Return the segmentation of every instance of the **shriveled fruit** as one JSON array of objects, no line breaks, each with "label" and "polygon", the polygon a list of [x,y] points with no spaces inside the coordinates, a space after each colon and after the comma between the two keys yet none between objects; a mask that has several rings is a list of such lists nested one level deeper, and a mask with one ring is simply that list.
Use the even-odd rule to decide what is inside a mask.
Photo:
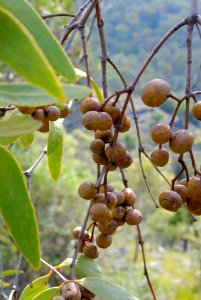
[{"label": "shriveled fruit", "polygon": [[68,116],[70,112],[70,110],[67,104],[65,104],[63,109],[60,109],[60,118],[64,118]]},{"label": "shriveled fruit", "polygon": [[122,169],[127,168],[133,163],[133,160],[129,152],[127,150],[126,153],[124,157],[121,158],[123,159],[117,160],[115,161],[117,166]]},{"label": "shriveled fruit", "polygon": [[[74,228],[72,234],[73,232],[73,236],[76,240],[77,239],[79,238],[80,230],[81,232],[81,227],[76,227]],[[83,235],[82,240],[85,241],[89,239],[90,237],[90,233],[86,230],[85,230]]]},{"label": "shriveled fruit", "polygon": [[193,106],[192,111],[192,113],[195,119],[196,117],[197,120],[201,120],[201,101],[196,102]]},{"label": "shriveled fruit", "polygon": [[130,206],[134,205],[136,201],[136,196],[134,192],[131,188],[127,188],[123,190],[123,193],[125,197],[125,202],[124,200],[123,205]]},{"label": "shriveled fruit", "polygon": [[161,79],[154,79],[150,81],[149,81],[144,88],[141,96],[144,103],[146,105],[150,107],[157,107],[161,105],[169,96],[170,92],[170,88],[168,84],[165,80]]},{"label": "shriveled fruit", "polygon": [[113,218],[119,220],[123,218],[126,212],[124,207],[122,206],[117,206],[111,209],[112,215]]},{"label": "shriveled fruit", "polygon": [[188,210],[192,213],[196,215],[201,215],[201,196],[200,198],[196,197],[197,198],[191,197],[187,200],[187,206],[186,206]]},{"label": "shriveled fruit", "polygon": [[106,195],[106,204],[109,209],[110,209],[116,206],[117,204],[117,197],[111,192],[107,192]]},{"label": "shriveled fruit", "polygon": [[82,114],[84,114],[88,112],[89,111],[95,111],[99,110],[100,106],[100,102],[96,99],[91,97],[87,97],[89,98],[85,98],[81,103],[80,106],[80,110]]},{"label": "shriveled fruit", "polygon": [[[115,160],[120,160],[125,156],[126,152],[126,148],[123,144],[119,143],[116,143],[114,150],[114,160],[117,161]],[[109,145],[105,150],[105,155],[106,155],[108,159],[112,158],[112,153],[113,155],[112,151],[113,147]]]},{"label": "shriveled fruit", "polygon": [[190,150],[192,150],[191,149],[193,145],[194,138],[192,134],[189,130],[187,130],[183,129],[185,130],[180,130],[172,134],[171,138],[169,142],[169,146],[172,151],[176,153],[182,154]]},{"label": "shriveled fruit", "polygon": [[125,196],[124,193],[115,189],[113,192],[116,196],[117,198],[117,205],[121,205],[124,201],[125,200]]},{"label": "shriveled fruit", "polygon": [[101,233],[97,235],[96,239],[96,243],[98,247],[103,248],[104,248],[104,249],[109,247],[111,245],[112,241],[112,236],[109,234],[105,234]]},{"label": "shriveled fruit", "polygon": [[108,103],[103,107],[102,111],[105,112],[106,112],[111,116],[114,123],[118,121],[117,120],[119,119],[121,113],[120,109],[116,104],[114,107],[112,102],[110,102]]},{"label": "shriveled fruit", "polygon": [[45,113],[47,117],[50,121],[55,121],[59,119],[61,115],[61,112],[59,108],[53,105],[51,105],[46,108],[45,109]]},{"label": "shriveled fruit", "polygon": [[91,219],[95,222],[109,222],[112,218],[112,214],[110,210],[108,208],[104,203],[96,203],[92,205],[90,209],[90,213]]},{"label": "shriveled fruit", "polygon": [[167,150],[163,148],[155,148],[151,153],[150,158],[153,164],[159,167],[163,167],[164,166],[168,163],[169,159],[169,154],[168,150]]},{"label": "shriveled fruit", "polygon": [[171,128],[168,124],[164,124],[160,123],[161,124],[158,124],[151,129],[151,137],[154,142],[158,144],[163,144],[169,141],[171,137],[172,132]]},{"label": "shriveled fruit", "polygon": [[162,207],[167,210],[172,212],[176,212],[181,206],[182,204],[182,200],[180,196],[177,192],[173,191],[168,191],[160,194],[159,198],[159,202],[161,206]]},{"label": "shriveled fruit", "polygon": [[187,189],[184,185],[179,184],[175,184],[177,185],[174,185],[174,191],[178,193],[179,194],[181,198],[183,203],[185,203],[187,201],[189,194],[188,190]]},{"label": "shriveled fruit", "polygon": [[47,119],[44,111],[42,108],[37,108],[33,114],[31,115],[34,119],[43,121],[43,120]]},{"label": "shriveled fruit", "polygon": [[95,133],[95,137],[96,139],[100,139],[104,141],[106,143],[108,143],[112,141],[113,136],[111,131],[110,130],[100,131],[102,130],[97,130]]},{"label": "shriveled fruit", "polygon": [[131,125],[131,122],[129,117],[125,115],[124,116],[122,120],[121,125],[119,127],[119,132],[124,133],[122,132],[126,132],[130,129]]},{"label": "shriveled fruit", "polygon": [[21,106],[17,106],[18,110],[23,114],[32,114],[36,111],[36,107]]},{"label": "shriveled fruit", "polygon": [[93,259],[96,259],[98,257],[99,253],[97,248],[96,245],[95,245],[91,243],[88,243],[84,246],[83,251],[84,255]]},{"label": "shriveled fruit", "polygon": [[104,152],[105,146],[104,140],[103,142],[101,139],[94,139],[90,144],[90,148],[93,153],[99,153]]},{"label": "shriveled fruit", "polygon": [[201,178],[200,176],[197,176],[190,178],[189,183],[188,181],[187,187],[190,197],[192,198],[201,204]]},{"label": "shriveled fruit", "polygon": [[112,125],[112,119],[110,115],[104,112],[90,111],[88,111],[88,112],[84,114],[82,121],[83,126],[87,129],[90,130],[96,131],[97,130],[103,130],[103,131],[111,129]]},{"label": "shriveled fruit", "polygon": [[73,282],[69,282],[63,286],[61,290],[61,296],[65,298],[63,299],[70,300],[79,300],[81,299],[81,295],[80,290],[78,284],[77,284]]},{"label": "shriveled fruit", "polygon": [[106,204],[105,194],[101,193],[98,194],[97,193],[93,199],[93,204],[98,203],[102,203]]},{"label": "shriveled fruit", "polygon": [[107,165],[109,161],[104,152],[100,153],[94,153],[93,152],[92,157],[95,163],[103,165]]},{"label": "shriveled fruit", "polygon": [[104,234],[114,234],[116,231],[118,224],[116,220],[113,219],[107,223],[103,223],[101,222],[97,223],[97,226],[100,232]]},{"label": "shriveled fruit", "polygon": [[125,222],[130,225],[139,225],[137,224],[141,223],[142,219],[142,215],[140,211],[136,209],[130,209],[126,211],[125,218]]},{"label": "shriveled fruit", "polygon": [[93,199],[97,192],[96,191],[95,185],[91,182],[89,181],[85,181],[87,182],[84,182],[79,186],[78,191],[79,195],[84,199],[88,200]]}]

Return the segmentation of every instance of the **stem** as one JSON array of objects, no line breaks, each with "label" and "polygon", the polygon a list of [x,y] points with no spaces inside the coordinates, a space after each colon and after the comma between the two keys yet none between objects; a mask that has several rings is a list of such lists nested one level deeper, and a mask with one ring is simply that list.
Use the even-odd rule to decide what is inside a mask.
[{"label": "stem", "polygon": [[72,14],[62,13],[57,13],[59,14],[54,14],[44,15],[40,17],[43,19],[47,19],[55,17],[59,17],[63,16],[68,17],[74,17],[76,16]]},{"label": "stem", "polygon": [[68,280],[54,267],[44,260],[45,259],[40,258],[41,262],[46,266],[52,271],[58,275],[66,284],[69,280]]},{"label": "stem", "polygon": [[80,34],[82,42],[83,54],[83,58],[85,62],[85,66],[87,77],[87,85],[90,89],[91,88],[90,73],[88,57],[86,44],[85,31],[85,26],[83,25],[79,27]]}]

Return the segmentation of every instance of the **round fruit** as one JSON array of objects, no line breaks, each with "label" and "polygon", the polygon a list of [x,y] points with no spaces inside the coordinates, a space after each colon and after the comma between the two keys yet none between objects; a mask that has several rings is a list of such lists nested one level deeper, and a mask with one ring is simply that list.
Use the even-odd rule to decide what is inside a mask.
[{"label": "round fruit", "polygon": [[122,132],[126,132],[130,129],[131,125],[131,122],[129,117],[125,115],[124,116],[122,120],[121,124],[119,128],[119,132],[124,133]]},{"label": "round fruit", "polygon": [[59,119],[61,115],[61,112],[59,108],[53,105],[50,105],[52,106],[47,106],[49,107],[45,108],[45,112],[47,117],[50,121],[55,121]]},{"label": "round fruit", "polygon": [[169,159],[169,154],[168,150],[167,150],[163,148],[155,148],[151,153],[150,158],[153,164],[159,167],[163,167],[164,166],[168,163]]},{"label": "round fruit", "polygon": [[112,137],[112,132],[109,130],[104,131],[98,130],[95,132],[95,137],[96,139],[100,139],[104,141],[106,143],[110,143],[112,141],[113,135]]},{"label": "round fruit", "polygon": [[171,128],[168,124],[164,124],[160,123],[161,124],[158,124],[151,129],[151,137],[154,142],[158,144],[163,144],[169,141],[171,137],[172,132]]},{"label": "round fruit", "polygon": [[122,169],[127,168],[133,163],[133,160],[129,152],[127,150],[126,153],[124,157],[121,158],[123,159],[117,160],[115,161],[117,166]]},{"label": "round fruit", "polygon": [[182,204],[182,200],[180,196],[177,192],[173,191],[168,191],[160,194],[159,198],[159,202],[161,206],[162,207],[167,210],[172,212],[176,212],[181,206]]},{"label": "round fruit", "polygon": [[105,188],[106,190],[106,192],[113,192],[115,189],[112,185],[108,184],[105,186],[106,185],[101,185],[99,189],[100,194],[101,193],[105,193]]},{"label": "round fruit", "polygon": [[183,204],[184,203],[187,201],[189,194],[188,190],[187,189],[184,185],[179,184],[175,184],[177,185],[174,185],[174,191],[178,193],[180,196]]},{"label": "round fruit", "polygon": [[49,121],[50,120],[46,119],[42,121],[42,126],[37,130],[44,133],[45,133],[49,131]]},{"label": "round fruit", "polygon": [[121,205],[124,201],[125,200],[125,196],[124,193],[115,189],[113,192],[113,195],[114,193],[117,198],[117,205]]},{"label": "round fruit", "polygon": [[79,300],[81,299],[81,295],[78,284],[77,284],[73,282],[69,282],[63,286],[61,290],[61,296],[65,298],[63,299],[70,300]]},{"label": "round fruit", "polygon": [[110,115],[104,112],[88,111],[90,112],[85,113],[82,120],[82,123],[85,128],[89,130],[95,130],[93,131],[99,130],[103,130],[103,131],[111,129],[112,125],[112,119]]},{"label": "round fruit", "polygon": [[111,209],[112,215],[113,218],[119,220],[123,218],[125,214],[126,211],[125,210],[123,206],[117,206]]},{"label": "round fruit", "polygon": [[101,193],[98,194],[97,193],[93,199],[93,204],[98,203],[102,203],[106,204],[105,194]]},{"label": "round fruit", "polygon": [[93,152],[92,157],[95,163],[103,165],[107,165],[109,161],[104,152],[100,153],[94,153]]},{"label": "round fruit", "polygon": [[196,215],[201,215],[201,197],[199,198],[190,197],[187,201],[187,209],[192,213]]},{"label": "round fruit", "polygon": [[201,204],[201,178],[200,176],[197,176],[190,178],[189,183],[188,181],[187,187],[189,194],[192,198],[197,199],[196,201],[200,202],[200,206]]},{"label": "round fruit", "polygon": [[96,203],[92,205],[90,209],[90,213],[91,219],[95,222],[109,222],[112,218],[112,214],[110,210],[108,208],[104,203]]},{"label": "round fruit", "polygon": [[43,121],[43,120],[47,119],[44,111],[42,108],[37,108],[33,114],[31,115],[34,119]]},{"label": "round fruit", "polygon": [[90,97],[89,97],[85,99],[81,102],[80,106],[80,110],[82,114],[84,114],[89,111],[98,111],[100,107],[100,103],[97,99]]},{"label": "round fruit", "polygon": [[188,183],[186,178],[181,179],[178,183],[178,184],[185,186],[186,188]]},{"label": "round fruit", "polygon": [[106,195],[106,204],[109,209],[111,209],[117,205],[117,197],[111,192],[107,192]]},{"label": "round fruit", "polygon": [[[83,249],[86,244],[86,243],[87,242],[82,240],[79,244],[79,249],[77,250],[81,253],[83,253]],[[78,246],[78,240],[77,240],[74,245],[74,249],[76,249]]]},{"label": "round fruit", "polygon": [[97,192],[95,186],[92,182],[88,181],[84,182],[79,186],[78,191],[79,195],[84,199],[88,200],[93,199]]},{"label": "round fruit", "polygon": [[150,81],[149,81],[142,91],[142,95],[141,96],[144,103],[146,105],[150,107],[157,107],[161,105],[169,96],[170,92],[170,88],[167,82],[161,79],[154,79]]},{"label": "round fruit", "polygon": [[94,139],[90,144],[90,148],[93,153],[99,153],[104,152],[105,146],[105,144],[103,140],[99,139]]},{"label": "round fruit", "polygon": [[136,196],[134,192],[131,188],[127,188],[123,190],[123,194],[125,195],[125,202],[124,200],[123,205],[130,206],[134,205],[136,201]]},{"label": "round fruit", "polygon": [[32,114],[36,111],[36,107],[21,106],[17,106],[18,110],[23,114]]},{"label": "round fruit", "polygon": [[107,223],[103,223],[101,222],[97,223],[97,226],[100,232],[104,234],[114,234],[116,231],[118,224],[117,226],[117,221],[113,219]]},{"label": "round fruit", "polygon": [[[73,236],[76,240],[77,239],[79,238],[80,230],[81,232],[81,227],[76,227],[74,228],[72,234],[73,232]],[[89,240],[90,236],[90,233],[86,230],[85,229],[82,239],[84,241]]]},{"label": "round fruit", "polygon": [[192,149],[194,139],[192,133],[188,130],[180,130],[172,134],[171,138],[169,142],[170,149],[174,152],[177,153],[182,154]]},{"label": "round fruit", "polygon": [[113,106],[112,104],[114,103],[110,102],[108,103],[103,107],[102,111],[105,112],[106,112],[111,116],[114,123],[117,122],[120,116],[121,112],[119,107],[117,106]]},{"label": "round fruit", "polygon": [[68,116],[70,112],[70,110],[67,104],[65,104],[63,109],[60,109],[60,118],[64,118]]},{"label": "round fruit", "polygon": [[[126,152],[126,148],[123,144],[119,143],[116,143],[114,150],[114,160],[117,161],[115,160],[120,160],[125,156]],[[106,155],[108,159],[112,158],[112,151],[113,147],[109,145],[106,149],[105,151],[105,155]]]},{"label": "round fruit", "polygon": [[201,120],[201,101],[199,101],[195,103],[192,109],[192,113],[195,119],[196,118],[197,120]]},{"label": "round fruit", "polygon": [[99,253],[97,248],[96,245],[95,245],[91,243],[88,243],[84,246],[83,251],[84,255],[93,259],[96,259],[98,257]]},{"label": "round fruit", "polygon": [[101,233],[97,235],[96,239],[96,243],[98,247],[103,248],[104,248],[104,249],[109,247],[111,245],[112,241],[112,236],[109,234],[105,234]]},{"label": "round fruit", "polygon": [[139,225],[137,224],[141,223],[142,219],[142,215],[140,211],[136,209],[130,209],[126,211],[125,218],[125,222],[130,225]]}]

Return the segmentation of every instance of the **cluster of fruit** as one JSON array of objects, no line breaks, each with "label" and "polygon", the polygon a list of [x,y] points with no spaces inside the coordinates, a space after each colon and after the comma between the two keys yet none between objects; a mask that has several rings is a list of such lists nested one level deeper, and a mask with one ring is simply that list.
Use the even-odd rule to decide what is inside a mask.
[{"label": "cluster of fruit", "polygon": [[[172,124],[167,124],[159,123],[151,129],[151,139],[159,146],[151,152],[150,159],[156,166],[161,167],[165,166],[169,160],[169,151],[162,146],[169,141],[169,147],[171,151],[180,155],[181,156],[192,149],[194,140],[193,134],[188,129],[184,129],[173,132],[172,129]],[[173,190],[161,193],[159,197],[160,206],[170,211],[176,211],[185,203],[188,210],[194,214],[201,215],[201,180],[200,176],[196,176],[187,181],[186,179],[182,180],[176,185],[174,185]],[[166,101],[170,95],[170,89],[168,83],[161,79],[154,79],[147,83],[142,92],[142,99],[145,104],[150,107],[157,107]],[[196,119],[201,120],[201,101],[197,101],[192,108],[192,114]]]},{"label": "cluster of fruit", "polygon": [[57,106],[53,105],[38,107],[19,106],[17,107],[19,111],[23,114],[28,114],[32,116],[33,118],[42,122],[42,126],[38,129],[40,132],[48,132],[49,130],[49,121],[55,121],[59,119],[60,118],[64,118],[68,115],[70,111],[69,108],[67,104],[65,104],[62,109],[59,109]]},{"label": "cluster of fruit", "polygon": [[89,300],[94,298],[95,296],[95,294],[94,294],[85,288],[81,286],[76,283],[72,282],[69,282],[63,286],[61,290],[61,295],[54,297],[53,300]]}]

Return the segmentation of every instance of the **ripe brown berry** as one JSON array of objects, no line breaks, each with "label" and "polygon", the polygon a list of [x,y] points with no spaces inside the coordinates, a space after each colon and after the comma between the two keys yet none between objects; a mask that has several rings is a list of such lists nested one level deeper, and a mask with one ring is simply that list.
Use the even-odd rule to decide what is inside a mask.
[{"label": "ripe brown berry", "polygon": [[193,106],[192,111],[192,113],[195,119],[196,117],[197,120],[201,120],[201,101],[196,102]]},{"label": "ripe brown berry", "polygon": [[116,232],[117,226],[117,221],[113,219],[107,223],[103,223],[101,222],[97,223],[97,226],[100,232],[104,234],[114,234]]},{"label": "ripe brown berry", "polygon": [[194,139],[192,133],[188,130],[180,130],[172,134],[171,138],[169,142],[169,146],[172,151],[176,153],[182,154],[192,149]]},{"label": "ripe brown berry", "polygon": [[[83,249],[86,244],[86,242],[82,240],[80,244],[79,245],[79,249],[77,250],[81,253],[83,253]],[[74,245],[74,249],[76,249],[78,246],[78,240],[77,240]]]},{"label": "ripe brown berry", "polygon": [[111,129],[112,125],[112,119],[110,115],[104,112],[90,111],[86,113],[85,113],[83,117],[82,122],[83,125],[86,129],[95,131],[98,130],[103,130],[103,131]]},{"label": "ripe brown berry", "polygon": [[70,112],[70,110],[67,104],[65,104],[63,109],[60,109],[60,118],[64,118],[68,116]]},{"label": "ripe brown berry", "polygon": [[124,201],[125,200],[125,196],[124,193],[115,189],[113,192],[116,196],[117,198],[117,205],[121,205]]},{"label": "ripe brown berry", "polygon": [[111,209],[117,205],[117,199],[116,195],[111,192],[107,192],[106,195],[106,204],[109,209]]},{"label": "ripe brown berry", "polygon": [[186,187],[187,187],[187,183],[188,183],[186,178],[184,178],[182,179],[177,183]]},{"label": "ripe brown berry", "polygon": [[161,105],[169,96],[170,92],[170,88],[167,82],[161,79],[154,79],[150,81],[149,81],[144,88],[141,96],[144,103],[146,105],[150,107],[157,107]]},{"label": "ripe brown berry", "polygon": [[191,197],[187,200],[187,206],[186,206],[189,211],[194,214],[200,216],[201,214],[201,197],[195,197],[197,198]]},{"label": "ripe brown berry", "polygon": [[159,167],[163,167],[164,166],[168,163],[169,159],[169,154],[168,150],[167,150],[163,148],[155,148],[151,153],[150,158],[153,164]]},{"label": "ripe brown berry", "polygon": [[93,153],[99,153],[104,152],[105,148],[105,144],[103,140],[99,139],[94,139],[90,144],[90,148]]},{"label": "ripe brown berry", "polygon": [[96,242],[97,246],[104,249],[109,247],[111,245],[112,241],[112,236],[109,234],[105,234],[102,233],[98,234],[96,238]]},{"label": "ripe brown berry", "polygon": [[84,182],[79,186],[78,191],[79,195],[84,199],[88,200],[93,199],[97,192],[96,191],[95,185],[91,182],[89,181],[85,181],[87,182]]},{"label": "ripe brown berry", "polygon": [[159,202],[161,206],[162,207],[167,210],[172,212],[176,212],[181,206],[182,204],[182,200],[180,196],[177,192],[173,191],[168,191],[160,194],[159,198]]},{"label": "ripe brown berry", "polygon": [[122,169],[127,168],[133,163],[133,160],[129,152],[127,150],[126,153],[124,157],[121,158],[123,159],[117,160],[115,161],[117,166]]},{"label": "ripe brown berry", "polygon": [[123,205],[127,206],[131,206],[135,204],[136,200],[136,196],[134,192],[131,188],[127,188],[123,190],[123,194],[125,195],[125,202],[124,200]]},{"label": "ripe brown berry", "polygon": [[95,137],[96,139],[100,139],[104,141],[106,143],[110,143],[112,140],[113,136],[111,131],[109,130],[104,131],[98,130],[95,132]]},{"label": "ripe brown berry", "polygon": [[105,194],[101,193],[98,194],[97,193],[93,199],[93,204],[98,203],[102,203],[106,204]]},{"label": "ripe brown berry", "polygon": [[21,106],[17,106],[18,110],[23,114],[32,114],[36,111],[36,107]]},{"label": "ripe brown berry", "polygon": [[201,205],[201,178],[200,176],[196,176],[191,178],[190,178],[188,183],[187,186],[188,191],[190,196],[195,199],[199,199]]},{"label": "ripe brown berry", "polygon": [[112,185],[108,184],[105,186],[106,185],[101,185],[99,189],[100,194],[101,193],[105,193],[105,189],[106,187],[106,191],[109,192],[113,192],[115,189]]},{"label": "ripe brown berry", "polygon": [[131,122],[129,117],[125,115],[124,116],[122,120],[121,124],[119,128],[119,132],[123,133],[128,131],[129,130],[131,126]]},{"label": "ripe brown berry", "polygon": [[106,205],[107,204],[101,203],[96,203],[92,205],[90,209],[90,213],[91,219],[95,222],[109,222],[112,218],[112,214],[111,212]]},{"label": "ripe brown berry", "polygon": [[70,300],[79,300],[81,299],[81,295],[78,284],[77,284],[73,282],[69,282],[67,283],[62,287],[61,292],[61,296],[65,298],[63,299]]},{"label": "ripe brown berry", "polygon": [[117,220],[116,219],[117,223],[118,228],[119,227],[124,225],[125,223],[125,215],[124,218]]},{"label": "ripe brown berry", "polygon": [[137,224],[141,223],[142,219],[142,215],[140,211],[136,209],[130,209],[126,211],[125,218],[125,222],[129,225],[139,225]]},{"label": "ripe brown berry", "polygon": [[102,165],[107,165],[109,161],[104,152],[100,153],[94,153],[93,152],[92,157],[95,163]]},{"label": "ripe brown berry", "polygon": [[99,253],[97,248],[96,245],[95,245],[91,243],[88,243],[84,246],[83,251],[84,255],[93,259],[96,259],[98,257]]},{"label": "ripe brown berry", "polygon": [[117,105],[113,106],[112,104],[114,103],[110,102],[108,103],[104,106],[102,110],[103,112],[107,112],[111,117],[113,121],[113,123],[117,122],[119,118],[121,113],[120,109]]},{"label": "ripe brown berry", "polygon": [[37,108],[33,114],[31,115],[34,119],[42,121],[46,119],[47,119],[45,114],[44,109],[40,108]]},{"label": "ripe brown berry", "polygon": [[81,102],[80,106],[80,110],[82,114],[84,114],[89,111],[95,111],[99,110],[100,106],[100,102],[96,99],[91,97],[89,97],[85,99]]},{"label": "ripe brown berry", "polygon": [[[72,234],[73,234],[74,239],[78,239],[79,238],[80,230],[81,232],[81,227],[75,227],[73,230]],[[82,239],[84,241],[89,240],[90,236],[90,233],[86,230],[85,229]]]},{"label": "ripe brown berry", "polygon": [[47,117],[50,121],[55,121],[59,119],[61,115],[61,112],[59,108],[53,105],[49,106],[45,108],[45,112]]},{"label": "ripe brown berry", "polygon": [[117,206],[111,209],[112,215],[112,217],[117,220],[119,220],[123,218],[126,212],[124,207],[122,206]]},{"label": "ripe brown berry", "polygon": [[160,123],[161,124],[158,124],[151,129],[151,137],[154,142],[158,144],[163,144],[169,141],[171,137],[172,132],[171,128],[168,124],[164,124]]},{"label": "ripe brown berry", "polygon": [[180,196],[182,200],[182,203],[185,203],[187,201],[189,194],[188,190],[187,189],[184,185],[179,184],[175,184],[177,185],[174,185],[174,191],[178,193]]},{"label": "ripe brown berry", "polygon": [[[117,161],[115,160],[120,160],[125,156],[126,152],[126,148],[123,144],[119,143],[116,143],[114,150],[114,160]],[[109,145],[109,147],[108,145],[105,151],[105,155],[106,155],[108,159],[112,158],[112,151],[113,147]]]}]

